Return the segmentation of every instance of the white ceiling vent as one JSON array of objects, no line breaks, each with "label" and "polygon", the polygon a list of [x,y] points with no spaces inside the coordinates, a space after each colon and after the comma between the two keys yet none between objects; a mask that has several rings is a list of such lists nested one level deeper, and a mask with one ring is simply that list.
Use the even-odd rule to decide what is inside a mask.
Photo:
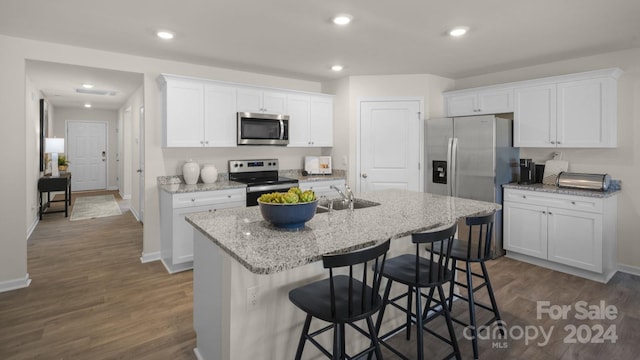
[{"label": "white ceiling vent", "polygon": [[77,88],[74,90],[78,93],[95,95],[108,96],[115,96],[117,95],[117,91],[113,91],[105,90],[93,89]]}]

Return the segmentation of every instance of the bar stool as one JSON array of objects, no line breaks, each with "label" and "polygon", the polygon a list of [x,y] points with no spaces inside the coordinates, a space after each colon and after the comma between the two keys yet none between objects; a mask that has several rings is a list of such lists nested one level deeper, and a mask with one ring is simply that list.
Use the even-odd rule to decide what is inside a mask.
[{"label": "bar stool", "polygon": [[[329,278],[308,284],[290,291],[289,298],[291,302],[307,314],[297,350],[295,360],[301,359],[306,339],[315,345],[323,354],[332,359],[351,359],[360,357],[366,354],[376,353],[376,359],[382,359],[372,319],[372,315],[379,311],[382,305],[382,299],[379,293],[382,276],[380,272],[384,270],[385,266],[386,255],[390,245],[390,239],[383,243],[361,251],[337,255],[323,256],[323,268],[329,268]],[[351,358],[345,353],[345,324],[349,324],[358,331],[371,339],[371,346]],[[314,337],[326,331],[333,328],[333,353],[331,353],[316,341]],[[313,317],[332,323],[331,324],[310,334],[309,329]],[[354,265],[364,264],[361,280],[354,278]],[[333,275],[333,269],[340,267],[349,267],[348,275]],[[368,332],[353,323],[366,318]],[[369,279],[368,272],[370,260],[373,264],[373,274]]]},{"label": "bar stool", "polygon": [[[493,317],[483,325],[484,328],[495,321],[499,324],[500,332],[504,337],[504,324],[500,321],[501,319],[485,262],[491,259],[490,255],[495,214],[491,214],[482,216],[468,217],[464,220],[468,228],[468,236],[466,241],[455,239],[451,253],[452,265],[452,274],[448,302],[448,307],[451,312],[454,298],[458,298],[468,302],[470,325],[454,317],[453,321],[470,328],[472,336],[472,343],[474,359],[478,359],[477,324],[475,307],[477,306],[493,313]],[[475,301],[475,293],[485,286],[491,302],[490,306]],[[465,272],[467,284],[456,281],[455,274],[457,270]],[[454,284],[467,289],[467,297],[454,293]],[[473,272],[471,267],[472,263],[480,263],[482,274]],[[484,282],[474,286],[473,277],[481,278]],[[457,267],[457,261],[466,263],[464,268]]]},{"label": "bar stool", "polygon": [[[457,226],[455,223],[445,229],[436,231],[411,234],[411,240],[416,246],[416,253],[403,255],[388,260],[381,275],[388,279],[384,295],[384,303],[377,320],[376,331],[380,331],[383,317],[387,305],[391,305],[406,313],[406,323],[379,337],[380,343],[403,359],[409,359],[385,341],[405,327],[406,330],[406,339],[410,340],[412,324],[416,324],[417,332],[417,358],[411,357],[411,359],[424,359],[423,340],[423,331],[427,331],[441,340],[452,346],[453,350],[445,359],[454,357],[459,360],[460,354],[449,310],[446,304],[446,297],[442,285],[451,281],[452,274],[449,268],[451,249]],[[449,340],[424,326],[438,315],[444,315],[449,335]],[[391,287],[394,281],[407,286],[408,291],[389,300]],[[439,250],[429,252],[430,256],[426,259],[420,256],[420,244],[428,244]],[[397,301],[407,297],[407,307],[400,306]],[[427,301],[424,311],[424,317],[422,307],[422,297],[426,297]],[[415,314],[412,309],[412,299],[415,294]],[[421,290],[429,288],[429,296],[425,295]],[[436,288],[438,293],[438,300],[433,295]]]}]

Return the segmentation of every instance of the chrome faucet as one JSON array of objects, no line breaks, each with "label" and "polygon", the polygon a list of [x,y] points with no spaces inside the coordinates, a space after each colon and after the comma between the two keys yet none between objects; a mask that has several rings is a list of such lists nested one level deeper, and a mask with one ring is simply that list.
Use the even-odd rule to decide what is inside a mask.
[{"label": "chrome faucet", "polygon": [[340,188],[334,185],[332,185],[329,187],[335,190],[336,190],[343,199],[344,200],[348,202],[350,210],[354,210],[354,203],[355,197],[351,189],[348,185],[345,185],[346,195],[340,189]]}]

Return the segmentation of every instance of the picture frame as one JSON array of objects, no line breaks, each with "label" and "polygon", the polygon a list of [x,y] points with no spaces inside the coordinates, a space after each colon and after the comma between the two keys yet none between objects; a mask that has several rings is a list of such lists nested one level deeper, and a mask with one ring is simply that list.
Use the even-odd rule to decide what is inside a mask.
[{"label": "picture frame", "polygon": [[45,140],[48,135],[48,102],[44,99],[40,99],[39,105],[40,125],[40,171],[44,172],[46,168],[45,149]]}]

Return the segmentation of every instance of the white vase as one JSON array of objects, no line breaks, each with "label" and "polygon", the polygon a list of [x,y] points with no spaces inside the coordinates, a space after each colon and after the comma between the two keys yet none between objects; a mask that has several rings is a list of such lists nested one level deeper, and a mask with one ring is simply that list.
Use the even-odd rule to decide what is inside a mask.
[{"label": "white vase", "polygon": [[200,168],[198,164],[189,159],[183,166],[183,177],[186,184],[191,185],[196,184],[198,180],[200,173]]},{"label": "white vase", "polygon": [[217,180],[218,176],[218,172],[216,167],[212,164],[205,164],[201,170],[200,175],[204,183],[207,184],[215,183]]}]

